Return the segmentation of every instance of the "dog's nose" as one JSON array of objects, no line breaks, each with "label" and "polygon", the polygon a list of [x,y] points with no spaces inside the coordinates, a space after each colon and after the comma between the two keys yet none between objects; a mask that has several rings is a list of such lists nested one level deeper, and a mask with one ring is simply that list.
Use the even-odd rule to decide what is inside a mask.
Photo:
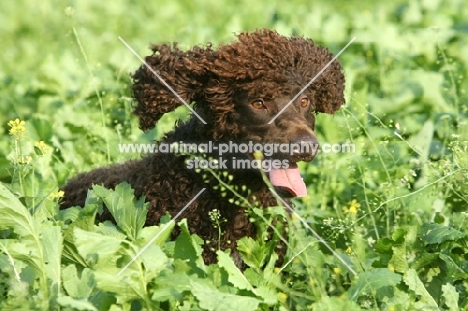
[{"label": "dog's nose", "polygon": [[319,145],[318,141],[315,136],[305,136],[307,137],[302,137],[295,139],[290,142],[291,149],[294,160],[299,161],[304,161],[308,162],[312,160],[316,155],[318,151]]}]

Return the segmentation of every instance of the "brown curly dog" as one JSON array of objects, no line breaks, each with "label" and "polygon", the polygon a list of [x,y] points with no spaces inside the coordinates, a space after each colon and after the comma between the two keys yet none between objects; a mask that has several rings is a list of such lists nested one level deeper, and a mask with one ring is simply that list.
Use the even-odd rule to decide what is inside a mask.
[{"label": "brown curly dog", "polygon": [[[212,144],[213,148],[205,151],[205,159],[201,152],[183,153],[151,153],[137,161],[133,160],[81,174],[71,180],[61,189],[66,191],[60,208],[84,205],[88,190],[95,183],[111,188],[126,180],[134,189],[136,196],[145,196],[149,208],[146,225],[158,225],[161,217],[167,212],[174,216],[203,188],[207,189],[182,213],[181,218],[186,218],[191,232],[199,236],[205,241],[203,257],[207,264],[216,262],[215,250],[218,245],[218,232],[209,217],[209,212],[216,208],[226,221],[221,224],[223,233],[220,243],[222,249],[230,249],[237,266],[245,267],[236,248],[236,241],[245,236],[256,238],[256,228],[246,213],[247,202],[263,208],[278,205],[276,197],[270,191],[262,173],[266,172],[270,182],[284,198],[307,195],[307,191],[296,164],[299,161],[311,161],[316,154],[312,147],[305,151],[303,146],[316,147],[317,141],[314,133],[315,113],[334,113],[344,102],[344,77],[341,66],[336,60],[306,89],[299,93],[334,57],[326,48],[316,45],[312,40],[299,37],[285,37],[266,29],[237,35],[237,41],[213,49],[211,43],[204,47],[196,46],[188,51],[182,51],[175,44],[160,44],[152,47],[153,55],[146,57],[146,62],[187,103],[193,103],[193,110],[207,123],[205,124],[193,113],[187,121],[178,120],[173,130],[157,143],[176,143]],[[141,130],[152,129],[163,115],[183,104],[160,80],[150,69],[143,65],[134,73],[132,90],[137,103],[133,111],[139,118]],[[219,187],[219,178],[246,197],[247,201],[233,202],[234,193],[225,187]],[[276,249],[281,261],[286,250],[282,242]],[[105,209],[99,220],[112,220],[110,213]],[[211,170],[196,170],[205,167],[207,163],[219,165]],[[263,159],[258,159],[258,143],[263,147]],[[218,149],[227,145],[231,147],[221,155]],[[279,147],[270,152],[267,146]],[[289,105],[281,114],[277,115],[291,100]],[[178,235],[177,228],[173,233],[173,239]],[[210,156],[220,161],[208,161]],[[292,147],[286,152],[281,147]],[[235,142],[239,148],[233,148]]]}]

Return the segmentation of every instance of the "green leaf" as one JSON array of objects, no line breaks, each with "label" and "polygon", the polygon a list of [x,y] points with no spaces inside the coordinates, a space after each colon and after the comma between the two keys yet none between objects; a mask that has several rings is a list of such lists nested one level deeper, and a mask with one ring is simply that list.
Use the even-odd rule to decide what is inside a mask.
[{"label": "green leaf", "polygon": [[98,310],[94,305],[89,302],[85,300],[83,300],[75,299],[69,296],[62,296],[57,299],[57,302],[60,306],[65,307],[71,308],[73,310],[94,311],[98,311]]},{"label": "green leaf", "polygon": [[[58,285],[60,282],[60,258],[61,254],[62,240],[59,227],[51,226],[47,223],[39,227],[26,208],[21,203],[4,185],[0,183],[0,230],[11,228],[19,235],[24,238],[14,240],[10,239],[5,239],[1,240],[2,244],[8,251],[12,258],[21,260],[28,264],[40,277],[39,281],[42,290],[45,295],[55,295],[59,292]],[[48,281],[46,277],[52,281],[53,285],[52,293],[48,294],[49,288]],[[39,229],[43,229],[40,235]]]},{"label": "green leaf", "polygon": [[75,245],[80,255],[86,260],[88,264],[93,265],[99,262],[104,265],[109,262],[116,260],[115,255],[121,247],[121,243],[125,240],[122,238],[117,238],[112,236],[108,236],[101,234],[93,232],[88,232],[78,228],[74,228]]},{"label": "green leaf", "polygon": [[176,240],[174,250],[174,259],[181,259],[188,262],[189,266],[200,275],[205,275],[206,267],[201,256],[202,252],[202,247],[200,246],[202,242],[196,235],[191,236],[187,226],[186,218],[178,223],[178,224],[181,229],[181,233],[179,235]]},{"label": "green leaf", "polygon": [[143,227],[145,223],[148,209],[148,203],[145,203],[145,197],[140,197],[137,201],[135,198],[134,191],[128,183],[124,182],[115,187],[115,190],[110,190],[98,185],[93,185],[93,190],[97,196],[102,199],[114,218],[118,227],[124,231],[131,240],[137,239],[139,232]]},{"label": "green leaf", "polygon": [[267,251],[259,244],[263,243],[259,240],[255,240],[250,237],[244,237],[238,241],[237,246],[238,251],[242,254],[242,258],[246,264],[251,267],[261,269],[264,265],[267,254]]},{"label": "green leaf", "polygon": [[188,292],[191,290],[191,286],[190,282],[191,278],[188,274],[184,273],[167,273],[166,275],[162,275],[155,279],[155,283],[158,288],[153,291],[152,299],[158,301],[164,301],[174,299],[179,301],[183,299],[183,292]]},{"label": "green leaf", "polygon": [[376,290],[385,286],[396,286],[401,280],[401,276],[397,274],[386,268],[377,268],[358,274],[357,278],[348,291],[351,300],[356,301],[358,297],[362,295]]},{"label": "green leaf", "polygon": [[439,224],[433,223],[424,223],[421,228],[422,232],[422,238],[426,243],[431,244],[442,243],[446,241],[455,241],[466,237],[466,233],[464,233],[451,227],[445,226]]},{"label": "green leaf", "polygon": [[65,209],[60,211],[60,219],[65,223],[70,223],[67,228],[75,226],[84,230],[90,231],[93,229],[95,222],[95,218],[100,204],[94,203],[89,203],[82,207],[73,207]]},{"label": "green leaf", "polygon": [[60,284],[61,263],[61,259],[62,247],[63,240],[61,232],[61,228],[57,226],[46,226],[44,225],[41,238],[41,243],[43,250],[45,266],[45,270],[47,277],[51,279],[54,284]]},{"label": "green leaf", "polygon": [[146,284],[137,270],[132,267],[127,268],[120,276],[118,274],[122,269],[110,266],[108,267],[104,267],[93,271],[97,286],[101,290],[107,292],[115,293],[119,303],[130,301],[136,299],[145,299],[147,294]]},{"label": "green leaf", "polygon": [[392,234],[392,238],[395,242],[396,243],[403,243],[405,240],[407,232],[406,228],[396,228]]},{"label": "green leaf", "polygon": [[415,305],[415,307],[423,309],[438,309],[438,305],[432,296],[428,292],[425,287],[423,283],[420,279],[417,273],[414,269],[410,269],[403,275],[403,281],[408,285],[409,289],[413,291],[417,295],[421,297]]},{"label": "green leaf", "polygon": [[45,117],[41,116],[38,116],[28,121],[30,127],[34,129],[37,135],[37,138],[41,140],[48,141],[53,136],[54,130],[53,126]]},{"label": "green leaf", "polygon": [[375,245],[375,250],[377,253],[384,254],[392,254],[392,248],[395,243],[392,239],[385,237],[378,240]]},{"label": "green leaf", "polygon": [[439,257],[439,258],[445,262],[448,275],[450,275],[451,279],[456,280],[467,280],[468,278],[468,274],[465,267],[462,265],[466,264],[463,261],[461,262],[462,266],[454,260],[455,258],[454,254],[451,256],[441,253],[440,252]]},{"label": "green leaf", "polygon": [[455,311],[460,310],[459,305],[458,307],[459,294],[456,290],[454,286],[449,283],[442,285],[442,289],[443,295],[445,301],[445,305],[449,308],[450,311]]},{"label": "green leaf", "polygon": [[418,153],[421,157],[422,161],[428,161],[429,153],[433,136],[434,130],[434,125],[432,121],[428,120],[424,125],[420,132],[409,139],[409,143]]},{"label": "green leaf", "polygon": [[412,308],[410,308],[410,305],[414,299],[415,298],[411,298],[408,292],[401,290],[397,287],[394,287],[393,289],[392,287],[393,295],[388,295],[382,298],[382,301],[386,303],[389,307],[387,310],[391,310],[390,306],[391,306],[396,310],[415,310]]},{"label": "green leaf", "polygon": [[257,310],[261,301],[253,297],[242,296],[224,293],[206,284],[206,282],[190,280],[193,295],[197,298],[200,303],[200,307],[210,311],[253,311]]},{"label": "green leaf", "polygon": [[141,254],[139,258],[143,264],[144,268],[145,268],[144,273],[145,279],[147,283],[152,280],[158,276],[160,271],[166,268],[167,263],[168,259],[164,252],[163,252],[159,246],[155,245],[149,245]]},{"label": "green leaf", "polygon": [[143,247],[148,242],[157,236],[157,238],[153,242],[154,245],[158,245],[160,247],[164,247],[165,243],[170,237],[175,225],[173,221],[168,223],[157,226],[144,227],[140,232],[139,237],[133,244]]},{"label": "green leaf", "polygon": [[422,268],[432,264],[439,259],[439,254],[437,253],[433,253],[421,252],[417,257],[412,266],[413,269],[418,270]]},{"label": "green leaf", "polygon": [[408,266],[407,251],[406,244],[407,243],[403,242],[392,247],[393,253],[393,255],[389,263],[393,265],[394,269],[398,272],[403,273],[408,270]]},{"label": "green leaf", "polygon": [[73,207],[60,211],[60,216],[64,223],[73,222],[64,228],[63,233],[63,252],[62,256],[67,259],[84,267],[87,266],[86,262],[80,255],[76,247],[74,239],[74,228],[79,228],[88,231],[93,231],[95,226],[95,218],[98,208],[98,204],[93,203],[87,204],[84,208],[78,207]]},{"label": "green leaf", "polygon": [[261,286],[257,288],[256,289],[256,293],[258,297],[262,298],[264,303],[270,305],[275,305],[278,301],[278,294],[276,290],[274,288],[266,286]]},{"label": "green leaf", "polygon": [[36,224],[34,220],[31,215],[26,208],[14,195],[11,191],[4,186],[4,184],[0,183],[0,229],[4,229],[11,228],[18,234],[22,236],[28,236],[33,237],[38,240],[39,238],[36,232]]},{"label": "green leaf", "polygon": [[32,268],[37,272],[35,273],[42,274],[43,270],[42,264],[41,251],[39,251],[38,246],[33,239],[21,239],[23,240],[15,239],[4,239],[0,241],[2,246],[6,248],[9,252],[12,258],[21,260],[28,264]]},{"label": "green leaf", "polygon": [[83,298],[88,298],[92,293],[96,285],[92,271],[88,268],[83,269],[81,273],[81,277],[79,277],[75,265],[69,265],[62,270],[62,279],[63,285],[68,295],[78,299]]},{"label": "green leaf", "polygon": [[217,251],[218,261],[219,266],[225,269],[228,274],[228,279],[236,288],[248,290],[255,293],[254,289],[250,283],[241,271],[237,268],[232,259],[229,255],[221,251]]}]

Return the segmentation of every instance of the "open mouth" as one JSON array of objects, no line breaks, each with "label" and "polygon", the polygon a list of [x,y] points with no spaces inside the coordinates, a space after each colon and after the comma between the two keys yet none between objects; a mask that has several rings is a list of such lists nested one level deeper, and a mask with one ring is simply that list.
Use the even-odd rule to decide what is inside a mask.
[{"label": "open mouth", "polygon": [[300,174],[298,166],[294,163],[290,163],[287,168],[276,169],[272,169],[269,173],[269,177],[270,181],[275,188],[286,191],[290,194],[295,197],[305,197],[307,194],[307,188]]},{"label": "open mouth", "polygon": [[[275,188],[280,195],[284,197],[303,197],[307,196],[307,188],[300,174],[300,172],[296,162],[289,161],[287,168],[271,168],[269,172],[269,179],[271,183]],[[255,159],[253,155],[246,153],[247,157],[252,160]]]}]

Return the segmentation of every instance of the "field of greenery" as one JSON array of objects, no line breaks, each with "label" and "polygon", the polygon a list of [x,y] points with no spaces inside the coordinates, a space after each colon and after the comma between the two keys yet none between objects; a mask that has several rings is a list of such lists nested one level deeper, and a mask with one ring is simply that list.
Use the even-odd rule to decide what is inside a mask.
[{"label": "field of greenery", "polygon": [[[468,7],[464,0],[358,1],[187,1],[32,1],[3,1],[0,13],[0,137],[0,310],[370,310],[468,310]],[[113,191],[97,186],[89,193],[86,207],[58,211],[59,187],[75,174],[141,155],[118,153],[118,142],[149,142],[171,129],[177,119],[188,115],[185,108],[165,116],[154,130],[142,133],[132,112],[129,73],[137,69],[141,63],[117,38],[122,37],[140,55],[149,55],[149,43],[178,41],[182,49],[212,41],[215,45],[233,40],[236,32],[267,27],[286,35],[297,34],[309,37],[336,53],[355,36],[357,40],[339,57],[346,74],[346,105],[333,116],[318,114],[316,132],[321,143],[355,143],[356,153],[320,154],[313,162],[300,166],[309,191],[306,198],[293,200],[296,211],[337,253],[330,252],[295,215],[288,216],[288,254],[283,267],[276,267],[272,241],[241,239],[239,248],[250,269],[239,271],[227,253],[218,250],[219,264],[206,266],[201,259],[200,238],[189,235],[185,220],[164,218],[160,226],[143,227],[147,207],[125,183]],[[251,207],[252,218],[263,231],[273,215],[284,214],[284,206],[263,210]],[[118,224],[94,222],[104,202],[111,210]],[[168,239],[172,227],[180,226],[183,232],[175,242]],[[121,269],[151,241],[138,258],[125,269]]]}]

